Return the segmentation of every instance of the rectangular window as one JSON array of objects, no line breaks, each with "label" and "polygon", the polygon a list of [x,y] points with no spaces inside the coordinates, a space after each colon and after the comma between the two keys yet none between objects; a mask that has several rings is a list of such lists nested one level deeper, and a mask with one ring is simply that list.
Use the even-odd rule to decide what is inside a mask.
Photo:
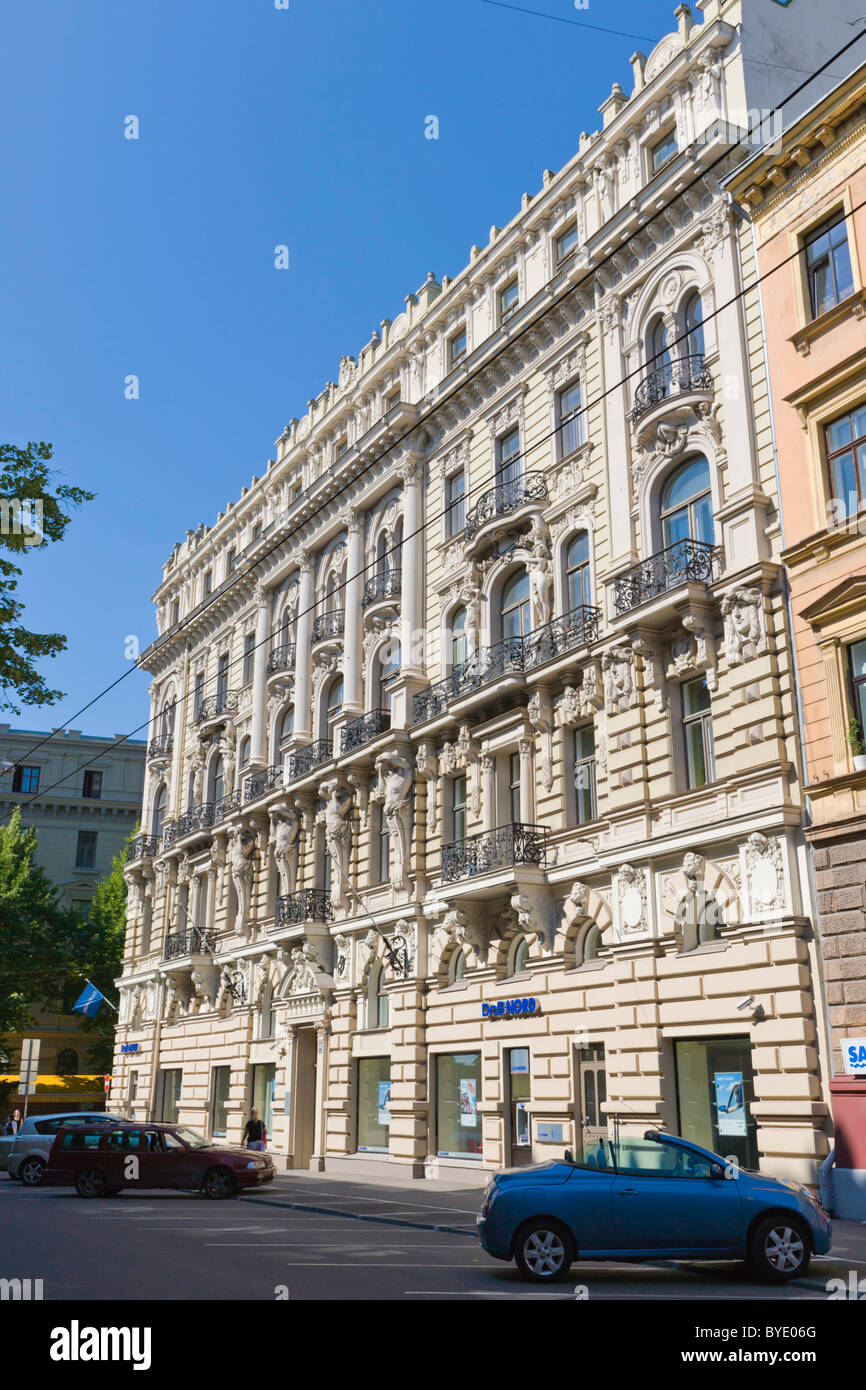
[{"label": "rectangular window", "polygon": [[676,1041],[675,1046],[676,1085],[678,1108],[678,1132],[683,1138],[716,1153],[734,1156],[741,1168],[758,1169],[757,1121],[751,1113],[755,1097],[749,1038],[735,1037]]},{"label": "rectangular window", "polygon": [[446,535],[452,536],[462,532],[465,526],[465,474],[461,471],[446,479]]},{"label": "rectangular window", "polygon": [[93,799],[100,799],[102,790],[103,779],[103,775],[102,771],[96,770],[85,770],[83,780],[83,788],[82,793],[83,797]]},{"label": "rectangular window", "polygon": [[254,526],[252,532],[251,541],[253,544],[263,535],[263,524],[260,520]]},{"label": "rectangular window", "polygon": [[380,884],[389,882],[390,866],[390,839],[387,820],[380,805],[377,810],[376,823],[376,853],[377,857],[376,864],[377,880]]},{"label": "rectangular window", "polygon": [[199,672],[195,676],[194,684],[193,705],[194,718],[198,717],[199,710],[203,699],[205,677],[203,672]]},{"label": "rectangular window", "polygon": [[436,1064],[437,1155],[447,1157],[469,1157],[481,1159],[482,1154],[482,1131],[478,1105],[482,1098],[481,1052],[467,1052],[437,1056]]},{"label": "rectangular window", "polygon": [[213,1068],[212,1136],[225,1136],[227,1132],[227,1109],[229,1097],[231,1076],[231,1066],[218,1066]]},{"label": "rectangular window", "polygon": [[652,148],[650,154],[651,167],[653,174],[678,152],[678,147],[675,129],[671,130],[660,139]]},{"label": "rectangular window", "polygon": [[399,387],[388,395],[385,400],[385,412],[386,414],[400,405],[401,396]]},{"label": "rectangular window", "polygon": [[348,452],[348,441],[346,437],[344,437],[337,442],[335,453],[337,460]]},{"label": "rectangular window", "polygon": [[519,285],[516,278],[503,288],[499,294],[500,322],[504,324],[510,320],[519,311]]},{"label": "rectangular window", "polygon": [[213,584],[213,575],[212,570],[208,570],[204,575],[203,592],[204,597],[211,595]]},{"label": "rectangular window", "polygon": [[509,754],[509,817],[512,824],[521,824],[521,760],[519,752]]},{"label": "rectangular window", "polygon": [[576,818],[577,824],[581,825],[597,819],[596,755],[594,731],[593,725],[587,724],[574,730],[574,743],[573,747]]},{"label": "rectangular window", "polygon": [[175,599],[172,603],[171,608],[171,614],[170,625],[175,626],[179,621],[179,600]]},{"label": "rectangular window", "polygon": [[854,286],[845,215],[839,212],[816,228],[805,237],[804,245],[812,315],[816,318],[852,294]]},{"label": "rectangular window", "polygon": [[520,451],[520,433],[519,428],[511,431],[500,439],[497,446],[497,484],[510,484],[519,481],[521,468]]},{"label": "rectangular window", "polygon": [[387,1152],[390,1126],[391,1057],[361,1058],[357,1063],[358,1074],[357,1148],[359,1152]]},{"label": "rectangular window", "polygon": [[853,687],[855,714],[860,724],[861,734],[866,733],[866,640],[861,640],[851,645],[849,649]]},{"label": "rectangular window", "polygon": [[273,1125],[273,1106],[275,1087],[275,1063],[264,1063],[254,1065],[253,1070],[252,1102],[251,1107],[257,1109],[260,1118],[264,1123],[268,1137],[272,1135]]},{"label": "rectangular window", "polygon": [[844,507],[846,516],[855,515],[866,506],[866,403],[825,426],[825,435],[831,493]]},{"label": "rectangular window", "polygon": [[179,1107],[182,1091],[182,1068],[173,1069],[164,1069],[160,1072],[159,1101],[160,1118],[163,1123],[177,1124],[179,1116]]},{"label": "rectangular window", "polygon": [[452,837],[455,841],[465,839],[467,827],[467,779],[465,775],[461,775],[452,779],[451,785],[452,807]]},{"label": "rectangular window", "polygon": [[228,551],[226,563],[226,572],[227,576],[233,574],[236,564],[237,556],[235,548],[232,548]]},{"label": "rectangular window", "polygon": [[468,343],[467,332],[464,327],[450,339],[448,345],[448,353],[449,369],[454,370],[464,361],[467,355]]},{"label": "rectangular window", "polygon": [[228,691],[229,653],[223,653],[219,655],[217,665],[217,675],[216,692],[218,700],[224,699]]},{"label": "rectangular window", "polygon": [[137,1099],[139,1075],[138,1070],[132,1070],[129,1076],[128,1101],[130,1107]]},{"label": "rectangular window", "polygon": [[244,643],[243,672],[243,684],[249,684],[253,679],[254,658],[255,646],[255,633],[250,633],[245,636]]},{"label": "rectangular window", "polygon": [[97,832],[87,831],[79,831],[77,837],[76,868],[91,869],[95,868],[97,837]]},{"label": "rectangular window", "polygon": [[583,417],[581,405],[581,388],[579,382],[575,382],[559,393],[558,406],[560,429],[560,445],[561,457],[567,457],[583,443]]},{"label": "rectangular window", "polygon": [[14,768],[12,792],[34,793],[38,790],[40,774],[40,768],[36,766],[27,766],[23,765]]},{"label": "rectangular window", "polygon": [[555,251],[557,264],[562,261],[577,247],[579,241],[577,225],[573,224],[558,236],[555,242]]},{"label": "rectangular window", "polygon": [[715,780],[714,752],[710,696],[705,678],[700,678],[682,685],[682,719],[685,742],[688,788],[697,789]]}]

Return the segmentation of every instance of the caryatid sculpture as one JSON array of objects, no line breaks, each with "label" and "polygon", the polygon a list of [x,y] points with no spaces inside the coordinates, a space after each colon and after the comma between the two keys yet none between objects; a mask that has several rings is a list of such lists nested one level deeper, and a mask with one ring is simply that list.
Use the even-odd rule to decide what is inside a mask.
[{"label": "caryatid sculpture", "polygon": [[237,898],[237,913],[234,926],[241,928],[245,923],[250,904],[253,870],[252,857],[255,847],[255,838],[236,825],[229,830],[229,842],[228,857],[231,876]]},{"label": "caryatid sculpture", "polygon": [[411,763],[395,751],[388,751],[379,755],[376,761],[378,780],[372,799],[382,802],[382,814],[388,826],[391,853],[390,880],[394,888],[405,888],[409,862],[411,835],[411,795],[413,768]]},{"label": "caryatid sculpture", "polygon": [[319,794],[324,803],[316,818],[316,823],[323,825],[327,849],[332,864],[331,891],[331,902],[334,907],[344,907],[347,896],[346,889],[348,881],[351,837],[351,824],[349,819],[353,800],[353,792],[336,778],[332,778],[320,785]]},{"label": "caryatid sculpture", "polygon": [[271,838],[274,860],[279,874],[281,897],[294,894],[297,880],[299,818],[295,810],[290,807],[271,808],[270,814]]},{"label": "caryatid sculpture", "polygon": [[530,594],[530,604],[533,630],[546,625],[550,620],[552,613],[553,566],[550,554],[549,539],[547,529],[537,517],[533,517],[528,542],[529,556],[527,560],[527,566]]}]

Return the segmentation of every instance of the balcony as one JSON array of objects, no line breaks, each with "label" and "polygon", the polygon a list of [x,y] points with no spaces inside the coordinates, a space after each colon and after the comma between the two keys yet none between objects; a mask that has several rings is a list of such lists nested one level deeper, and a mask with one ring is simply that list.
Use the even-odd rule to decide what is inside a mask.
[{"label": "balcony", "polygon": [[241,801],[241,794],[239,789],[225,795],[216,802],[213,813],[212,824],[217,824],[235,811],[240,809]]},{"label": "balcony", "polygon": [[546,864],[548,849],[548,827],[512,823],[465,838],[442,847],[442,881],[446,883],[490,873],[505,868],[526,864],[541,868]]},{"label": "balcony", "polygon": [[691,394],[712,393],[714,388],[712,375],[705,365],[701,354],[680,358],[665,364],[652,372],[640,382],[635,392],[631,415],[632,425],[636,424],[660,403]]},{"label": "balcony", "polygon": [[341,737],[341,753],[345,755],[354,751],[390,729],[390,711],[379,709],[367,713],[351,721],[344,726]]},{"label": "balcony", "polygon": [[266,672],[268,676],[294,668],[295,662],[295,643],[281,645],[273,649],[268,658]]},{"label": "balcony", "polygon": [[500,483],[482,494],[474,508],[468,514],[465,529],[465,541],[470,541],[487,524],[500,518],[512,515],[526,504],[544,502],[548,497],[547,483],[542,473],[530,472],[509,481]]},{"label": "balcony", "polygon": [[651,556],[614,579],[614,610],[619,617],[663,593],[690,581],[709,583],[717,576],[719,553],[718,547],[697,541],[681,540]]},{"label": "balcony", "polygon": [[333,909],[328,891],[317,889],[309,889],[276,898],[275,928],[286,927],[310,921],[326,922],[333,920]]},{"label": "balcony", "polygon": [[160,836],[151,836],[142,834],[135,837],[128,846],[126,852],[126,862],[129,863],[140,859],[151,858],[160,851]]},{"label": "balcony", "polygon": [[366,608],[376,603],[399,597],[401,592],[401,581],[402,573],[400,569],[394,569],[374,575],[366,581],[361,605]]},{"label": "balcony", "polygon": [[318,740],[290,755],[286,780],[293,781],[306,776],[317,767],[331,760],[333,756],[333,750],[331,742],[326,740]]},{"label": "balcony", "polygon": [[175,821],[163,827],[163,841],[166,849],[176,841],[190,834],[206,829],[212,825],[214,820],[214,810],[213,803],[208,802],[190,809]]},{"label": "balcony", "polygon": [[154,738],[148,743],[147,759],[167,758],[171,756],[173,745],[173,734],[169,733]]},{"label": "balcony", "polygon": [[224,691],[203,699],[199,705],[195,715],[195,721],[196,725],[219,718],[227,714],[236,712],[238,708],[239,692],[233,691]]},{"label": "balcony", "polygon": [[572,650],[585,646],[597,640],[600,626],[600,610],[584,604],[523,637],[508,638],[480,652],[467,662],[454,668],[449,676],[415,695],[413,699],[413,722],[418,724],[446,712],[452,702],[506,674],[522,674]]},{"label": "balcony", "polygon": [[278,787],[282,787],[284,770],[283,764],[270,766],[270,767],[248,777],[245,783],[243,795],[244,803],[248,803],[257,799]]},{"label": "balcony", "polygon": [[186,931],[170,934],[165,938],[163,958],[167,961],[202,954],[213,954],[215,950],[215,943],[212,937],[196,928],[192,928]]},{"label": "balcony", "polygon": [[312,642],[315,643],[343,636],[345,617],[343,609],[337,609],[330,613],[321,614],[314,619],[312,630]]}]

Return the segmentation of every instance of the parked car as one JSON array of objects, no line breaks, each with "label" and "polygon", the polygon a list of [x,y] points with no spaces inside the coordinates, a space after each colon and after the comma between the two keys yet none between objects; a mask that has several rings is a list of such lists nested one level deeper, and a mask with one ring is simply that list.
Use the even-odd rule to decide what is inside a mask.
[{"label": "parked car", "polygon": [[59,1130],[54,1140],[44,1178],[47,1185],[74,1186],[81,1197],[95,1197],[113,1194],[127,1188],[163,1188],[199,1191],[211,1199],[226,1198],[274,1180],[274,1163],[268,1154],[210,1142],[186,1127],[157,1123],[140,1124],[124,1121],[117,1125],[76,1126]]},{"label": "parked car", "polygon": [[692,1260],[746,1260],[771,1281],[786,1281],[806,1272],[812,1253],[825,1254],[831,1247],[831,1221],[809,1188],[742,1169],[680,1137],[649,1131],[642,1138],[591,1141],[577,1157],[567,1152],[565,1160],[498,1173],[487,1186],[477,1224],[483,1249],[496,1258],[515,1262],[525,1278],[546,1284],[564,1278],[574,1260],[629,1260],[684,1258]]},{"label": "parked car", "polygon": [[27,1186],[37,1185],[41,1182],[54,1138],[61,1126],[88,1124],[110,1124],[118,1122],[118,1117],[101,1112],[64,1112],[54,1114],[29,1116],[22,1123],[17,1135],[13,1139],[6,1158],[7,1171],[11,1179],[19,1179]]}]

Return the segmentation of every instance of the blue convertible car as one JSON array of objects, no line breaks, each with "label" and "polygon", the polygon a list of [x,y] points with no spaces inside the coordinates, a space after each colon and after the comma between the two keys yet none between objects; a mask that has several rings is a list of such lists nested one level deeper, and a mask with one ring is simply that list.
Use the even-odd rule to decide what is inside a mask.
[{"label": "blue convertible car", "polygon": [[674,1136],[648,1131],[643,1137],[592,1141],[577,1158],[568,1152],[565,1160],[498,1173],[487,1186],[477,1223],[483,1248],[497,1259],[515,1260],[524,1277],[543,1283],[563,1279],[575,1259],[747,1259],[766,1277],[778,1282],[804,1274],[813,1253],[826,1254],[831,1244],[831,1221],[808,1188],[741,1169],[714,1154]]}]

